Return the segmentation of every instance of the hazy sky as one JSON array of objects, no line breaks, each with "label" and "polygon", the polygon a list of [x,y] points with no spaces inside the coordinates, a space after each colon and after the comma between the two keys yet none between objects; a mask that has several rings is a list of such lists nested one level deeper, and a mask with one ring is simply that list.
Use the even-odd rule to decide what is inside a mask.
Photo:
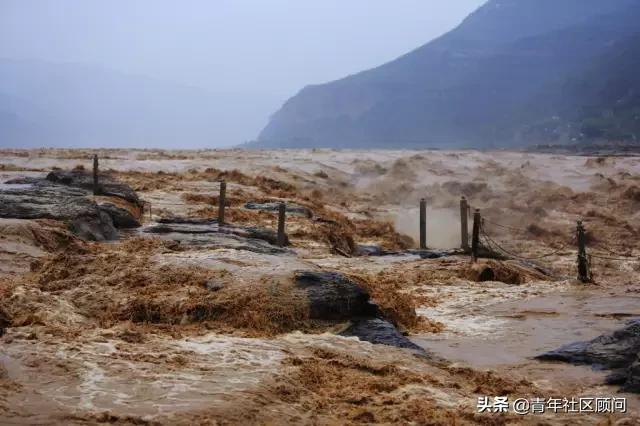
[{"label": "hazy sky", "polygon": [[271,113],[278,109],[282,102],[308,84],[325,82],[384,63],[423,44],[452,28],[484,0],[140,0],[0,0],[0,57],[22,59],[39,59],[58,62],[87,62],[130,73],[141,74],[200,87],[217,92],[241,92],[249,101],[256,96],[259,111],[247,109],[246,138],[255,137]]}]

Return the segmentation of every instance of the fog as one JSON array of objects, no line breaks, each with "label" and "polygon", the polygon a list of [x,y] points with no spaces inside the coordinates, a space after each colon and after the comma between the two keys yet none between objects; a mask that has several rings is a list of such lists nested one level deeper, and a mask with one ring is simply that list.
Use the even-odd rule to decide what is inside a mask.
[{"label": "fog", "polygon": [[483,0],[433,1],[332,0],[312,1],[277,0],[157,1],[3,0],[0,7],[0,145],[73,146],[220,147],[238,144],[254,138],[284,101],[305,86],[330,81],[384,63],[425,43],[452,28],[480,4]]}]

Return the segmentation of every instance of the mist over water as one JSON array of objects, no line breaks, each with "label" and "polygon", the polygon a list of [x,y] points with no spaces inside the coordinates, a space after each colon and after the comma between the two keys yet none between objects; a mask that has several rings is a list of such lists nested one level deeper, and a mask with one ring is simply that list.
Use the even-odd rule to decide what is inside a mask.
[{"label": "mist over water", "polygon": [[[427,247],[435,249],[451,249],[460,247],[460,232],[459,211],[452,209],[432,208],[427,206]],[[417,243],[419,240],[419,208],[413,208],[409,209],[402,209],[397,212],[395,216],[394,225],[397,231],[412,237]]]}]

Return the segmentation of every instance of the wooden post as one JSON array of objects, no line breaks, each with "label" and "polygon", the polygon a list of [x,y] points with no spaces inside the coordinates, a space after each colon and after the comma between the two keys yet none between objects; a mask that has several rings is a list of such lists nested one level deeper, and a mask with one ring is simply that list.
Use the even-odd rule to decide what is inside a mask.
[{"label": "wooden post", "polygon": [[577,221],[577,232],[578,254],[578,278],[581,282],[586,283],[591,282],[589,271],[589,269],[586,251],[586,244],[585,229],[583,225],[582,221]]},{"label": "wooden post", "polygon": [[423,197],[420,201],[420,217],[419,221],[420,229],[420,249],[424,251],[427,247],[426,240],[426,201]]},{"label": "wooden post", "polygon": [[286,210],[286,206],[285,202],[280,202],[278,208],[278,221],[277,236],[277,240],[278,246],[283,247],[286,245],[285,224]]},{"label": "wooden post", "polygon": [[480,210],[476,209],[474,213],[473,229],[472,240],[472,259],[474,263],[478,260],[479,241],[479,237],[481,218]]},{"label": "wooden post", "polygon": [[460,202],[460,208],[461,230],[461,247],[466,253],[469,249],[468,223],[468,213],[469,207],[466,199],[463,195]]},{"label": "wooden post", "polygon": [[98,155],[94,153],[93,162],[93,194],[95,195],[99,195],[99,179],[98,174],[99,164]]},{"label": "wooden post", "polygon": [[220,183],[219,193],[218,208],[218,221],[219,227],[225,223],[225,215],[226,193],[226,181],[222,180]]}]

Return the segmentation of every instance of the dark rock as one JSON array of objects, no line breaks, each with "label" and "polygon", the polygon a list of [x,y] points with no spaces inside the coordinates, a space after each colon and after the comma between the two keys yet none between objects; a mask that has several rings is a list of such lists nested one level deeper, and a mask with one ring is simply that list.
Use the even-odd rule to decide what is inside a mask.
[{"label": "dark rock", "polygon": [[640,359],[638,359],[626,370],[626,381],[621,389],[624,392],[640,393]]},{"label": "dark rock", "polygon": [[[129,228],[141,226],[136,218],[127,210],[110,203],[98,206],[90,196],[93,184],[92,175],[83,171],[61,171],[57,170],[48,174],[46,178],[19,178],[8,181],[0,189],[0,217],[26,219],[54,219],[66,222],[71,230],[83,239],[99,241],[116,239],[118,235],[116,228]],[[135,192],[128,185],[116,182],[106,176],[100,176],[101,194],[122,198],[138,207],[142,205]]]},{"label": "dark rock", "polygon": [[[245,228],[245,229],[249,236],[252,238],[263,240],[275,245],[277,244],[277,234],[274,230],[253,226]],[[285,246],[291,245],[287,234],[285,232]]]},{"label": "dark rock", "polygon": [[640,320],[635,320],[628,323],[626,327],[609,334],[600,336],[590,341],[573,343],[535,357],[540,360],[560,361],[575,364],[586,364],[594,367],[617,370],[606,379],[612,383],[624,384],[621,389],[632,392],[640,392],[640,364],[637,357],[640,352]]},{"label": "dark rock", "polygon": [[49,184],[11,184],[3,186],[0,190],[0,217],[5,218],[32,219],[51,219],[64,221],[68,224],[71,230],[82,238],[90,240],[100,241],[117,238],[117,232],[109,215],[99,209],[96,203],[87,196],[86,192],[79,189]]},{"label": "dark rock", "polygon": [[207,290],[214,291],[218,291],[224,288],[224,284],[215,280],[211,279],[213,280],[210,280],[205,283],[205,287]]},{"label": "dark rock", "polygon": [[296,274],[295,281],[298,288],[305,290],[309,301],[310,315],[311,319],[334,320],[345,320],[357,317],[368,317],[378,315],[378,309],[376,305],[370,302],[370,297],[367,291],[363,289],[356,283],[341,273],[331,272],[303,271]]},{"label": "dark rock", "polygon": [[311,319],[330,321],[351,321],[349,327],[339,334],[346,336],[356,336],[362,340],[377,344],[387,345],[416,350],[425,353],[422,348],[414,344],[399,332],[393,324],[383,318],[379,307],[371,302],[369,293],[355,282],[343,274],[337,272],[319,271],[302,271],[296,273],[295,280],[296,287],[304,291],[309,302],[309,315]]},{"label": "dark rock", "polygon": [[338,225],[338,222],[334,220],[321,217],[317,217],[312,220],[315,222],[333,225]]},{"label": "dark rock", "polygon": [[168,217],[158,219],[156,223],[167,224],[183,224],[204,225],[217,225],[218,223],[216,219],[192,218],[176,216]]},{"label": "dark rock", "polygon": [[385,254],[385,252],[380,246],[374,245],[357,245],[357,254],[360,256],[381,256]]},{"label": "dark rock", "polygon": [[263,254],[279,254],[288,253],[288,250],[274,245],[276,238],[273,231],[255,227],[245,227],[233,225],[226,225],[220,226],[216,220],[175,217],[162,219],[159,224],[144,227],[141,232],[160,235],[165,239],[179,242],[187,246],[191,245],[205,248],[225,248],[250,251]]},{"label": "dark rock", "polygon": [[12,321],[10,316],[6,313],[2,307],[0,307],[0,337],[1,337],[5,334],[6,330],[6,328],[10,327],[12,325]]},{"label": "dark rock", "polygon": [[[89,191],[93,191],[93,177],[92,173],[80,170],[66,171],[60,170],[56,170],[51,172],[46,176],[46,180],[56,184],[80,188]],[[110,196],[121,198],[137,206],[142,205],[135,191],[128,185],[114,180],[108,176],[100,174],[99,177],[99,195]]]},{"label": "dark rock", "polygon": [[376,318],[356,320],[345,330],[340,334],[344,336],[353,336],[357,337],[361,340],[370,342],[376,344],[380,344],[416,350],[424,353],[424,349],[412,342],[398,331],[395,326],[388,321]]},{"label": "dark rock", "polygon": [[[279,209],[279,202],[273,202],[261,203],[249,202],[244,205],[246,209],[254,210],[271,211],[277,212]],[[286,212],[292,214],[297,214],[305,216],[310,218],[314,215],[311,210],[306,207],[297,204],[291,203],[286,203],[285,208]]]},{"label": "dark rock", "polygon": [[404,254],[408,254],[420,256],[423,259],[436,259],[451,256],[463,254],[464,252],[460,250],[429,250],[415,249],[411,249],[400,253]]},{"label": "dark rock", "polygon": [[495,281],[496,277],[495,273],[492,268],[488,267],[484,267],[481,271],[479,275],[478,280],[480,282]]},{"label": "dark rock", "polygon": [[96,216],[79,216],[71,220],[68,225],[69,229],[75,234],[84,240],[97,241],[103,241],[114,240],[118,238],[118,233],[109,214],[98,209]]},{"label": "dark rock", "polygon": [[122,208],[110,203],[99,204],[99,209],[104,212],[108,214],[111,218],[115,227],[119,229],[128,229],[137,228],[141,226],[140,222],[126,209]]}]

